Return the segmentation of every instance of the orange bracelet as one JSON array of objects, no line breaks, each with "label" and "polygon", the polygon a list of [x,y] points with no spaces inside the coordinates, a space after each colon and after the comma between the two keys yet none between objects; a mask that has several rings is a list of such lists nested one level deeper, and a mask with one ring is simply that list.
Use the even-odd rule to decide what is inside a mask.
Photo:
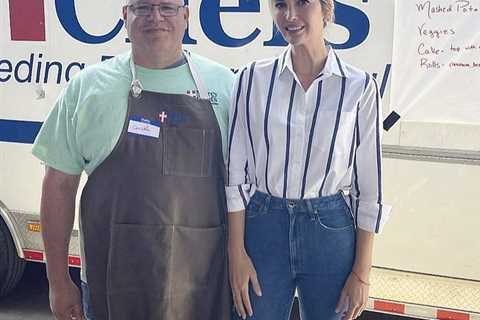
[{"label": "orange bracelet", "polygon": [[370,286],[370,283],[361,279],[357,273],[353,270],[350,272],[356,277],[358,281],[367,286]]}]

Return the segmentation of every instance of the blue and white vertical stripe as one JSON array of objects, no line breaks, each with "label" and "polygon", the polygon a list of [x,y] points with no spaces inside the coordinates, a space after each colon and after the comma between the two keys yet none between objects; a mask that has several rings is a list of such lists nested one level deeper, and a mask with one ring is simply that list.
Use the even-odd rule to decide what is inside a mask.
[{"label": "blue and white vertical stripe", "polygon": [[351,190],[350,204],[360,228],[373,232],[380,232],[389,215],[390,208],[382,203],[381,138],[381,103],[377,82],[366,73],[347,64],[338,57],[334,50],[330,48],[325,68],[307,90],[303,88],[293,70],[290,47],[278,57],[254,62],[238,73],[230,115],[227,203],[230,212],[242,211],[249,202],[249,198],[256,189],[274,196],[293,199],[312,198],[334,194],[342,190]]}]

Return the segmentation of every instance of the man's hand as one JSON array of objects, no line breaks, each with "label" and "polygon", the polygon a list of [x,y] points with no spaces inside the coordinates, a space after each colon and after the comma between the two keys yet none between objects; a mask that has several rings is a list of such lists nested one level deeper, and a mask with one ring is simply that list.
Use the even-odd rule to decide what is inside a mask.
[{"label": "man's hand", "polygon": [[81,301],[81,296],[79,288],[75,285],[71,279],[67,279],[64,283],[58,284],[58,283],[54,286],[50,286],[49,296],[50,300],[50,307],[54,316],[56,320],[83,320],[84,318]]}]

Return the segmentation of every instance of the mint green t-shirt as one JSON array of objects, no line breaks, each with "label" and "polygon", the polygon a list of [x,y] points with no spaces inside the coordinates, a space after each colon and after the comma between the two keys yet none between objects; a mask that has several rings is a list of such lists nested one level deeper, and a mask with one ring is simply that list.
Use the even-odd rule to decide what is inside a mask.
[{"label": "mint green t-shirt", "polygon": [[[79,175],[84,171],[89,175],[111,153],[119,138],[124,124],[127,111],[127,103],[132,77],[129,65],[130,51],[101,63],[88,67],[74,77],[60,95],[35,140],[32,153],[48,166],[68,174]],[[221,130],[224,155],[226,155],[228,118],[228,111],[233,88],[234,74],[227,68],[204,57],[192,54],[193,64],[208,89],[211,103]],[[197,91],[187,63],[170,69],[148,69],[136,66],[137,75],[145,90],[173,94],[191,94]]]}]

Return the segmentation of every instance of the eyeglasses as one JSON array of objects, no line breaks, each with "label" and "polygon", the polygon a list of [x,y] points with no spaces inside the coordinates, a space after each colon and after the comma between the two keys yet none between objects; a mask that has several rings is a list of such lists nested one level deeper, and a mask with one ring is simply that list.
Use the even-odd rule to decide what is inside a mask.
[{"label": "eyeglasses", "polygon": [[169,17],[176,16],[181,8],[185,7],[187,5],[177,5],[166,3],[161,3],[159,4],[145,4],[127,5],[126,7],[130,8],[136,16],[148,16],[154,13],[154,9],[157,9],[160,15],[165,17]]}]

